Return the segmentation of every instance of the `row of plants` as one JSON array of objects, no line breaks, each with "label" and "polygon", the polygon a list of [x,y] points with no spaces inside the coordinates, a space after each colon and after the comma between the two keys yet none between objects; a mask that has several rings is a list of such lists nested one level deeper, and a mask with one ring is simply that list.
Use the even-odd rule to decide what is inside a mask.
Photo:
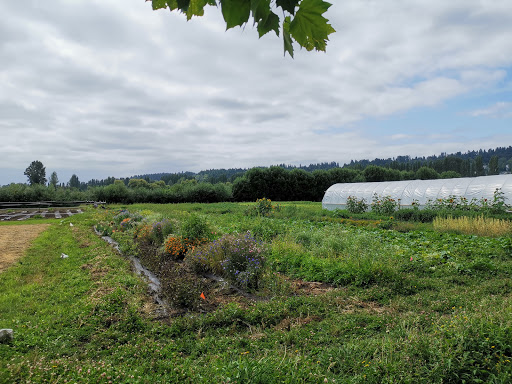
[{"label": "row of plants", "polygon": [[[428,211],[440,212],[441,211],[458,211],[485,214],[501,214],[506,212],[510,207],[505,201],[505,195],[498,187],[493,194],[493,199],[482,198],[478,199],[474,197],[470,200],[463,196],[449,196],[445,198],[429,199],[425,205],[424,209]],[[358,198],[354,196],[349,196],[346,201],[347,211],[351,213],[360,214],[370,210],[378,215],[391,215],[403,209],[400,199],[394,199],[390,196],[381,196],[374,194],[372,198],[372,202],[368,203],[365,198]],[[418,200],[413,200],[412,204],[412,208],[404,208],[407,209],[420,210]]]},{"label": "row of plants", "polygon": [[260,288],[260,282],[265,270],[265,256],[268,247],[263,241],[256,239],[250,231],[220,234],[206,220],[204,216],[193,214],[171,219],[145,211],[134,213],[127,210],[122,210],[116,214],[111,213],[111,219],[97,223],[96,228],[102,235],[108,235],[118,242],[122,251],[139,257],[144,265],[159,276],[163,284],[163,293],[172,305],[186,309],[198,309],[201,305],[201,293],[209,289],[203,278],[206,274],[213,274],[226,280],[233,286],[248,292],[253,292]]}]

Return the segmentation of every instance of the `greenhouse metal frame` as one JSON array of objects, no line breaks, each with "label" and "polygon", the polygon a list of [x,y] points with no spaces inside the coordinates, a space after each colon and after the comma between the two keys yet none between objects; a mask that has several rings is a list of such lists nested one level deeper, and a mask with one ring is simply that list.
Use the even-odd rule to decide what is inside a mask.
[{"label": "greenhouse metal frame", "polygon": [[497,189],[503,193],[504,200],[507,205],[512,205],[512,174],[501,174],[503,175],[484,176],[469,178],[461,178],[426,180],[416,180],[356,183],[341,183],[335,184],[328,188],[322,201],[322,207],[329,210],[346,209],[347,199],[353,197],[359,200],[363,199],[370,205],[375,195],[379,198],[388,197],[395,200],[404,208],[409,208],[415,205],[421,208],[438,199],[454,198],[465,198],[469,201],[480,201],[484,199],[492,200]]}]

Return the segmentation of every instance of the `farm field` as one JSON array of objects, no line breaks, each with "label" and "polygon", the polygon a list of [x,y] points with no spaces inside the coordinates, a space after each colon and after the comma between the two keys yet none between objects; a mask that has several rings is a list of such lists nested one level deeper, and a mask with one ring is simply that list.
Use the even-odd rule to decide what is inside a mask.
[{"label": "farm field", "polygon": [[[389,217],[355,218],[321,210],[321,203],[295,202],[272,204],[263,205],[226,203],[111,206],[109,210],[85,208],[84,213],[59,220],[33,220],[48,225],[21,257],[0,274],[0,328],[14,328],[15,339],[11,344],[0,344],[0,382],[41,383],[88,382],[109,383],[512,383],[512,240],[510,234],[486,236],[437,230],[431,223],[401,223]],[[123,253],[139,255],[141,262],[161,276],[163,294],[173,308],[163,317],[149,293],[146,282],[132,271],[131,263],[97,235],[93,227],[117,240]],[[0,226],[0,231],[21,226],[6,223]],[[242,259],[240,249],[246,250],[252,257]],[[237,261],[235,272],[228,268]],[[223,284],[211,276],[223,277]]]}]

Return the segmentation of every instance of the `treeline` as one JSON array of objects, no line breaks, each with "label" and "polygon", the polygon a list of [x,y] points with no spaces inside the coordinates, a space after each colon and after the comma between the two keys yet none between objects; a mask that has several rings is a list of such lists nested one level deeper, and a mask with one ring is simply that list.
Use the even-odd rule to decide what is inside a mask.
[{"label": "treeline", "polygon": [[[129,180],[134,178],[139,179],[143,179],[149,182],[162,180],[168,185],[179,183],[184,180],[195,180],[199,182],[205,182],[213,184],[222,183],[232,183],[238,178],[243,176],[248,170],[244,168],[232,168],[226,169],[223,168],[219,169],[210,169],[201,171],[197,173],[191,172],[167,173],[158,173],[138,175],[123,179],[127,185]],[[280,164],[275,166],[288,170],[301,169],[311,173],[315,170],[326,170],[339,167],[339,163],[335,162],[324,162],[313,164],[296,166],[292,165]],[[257,168],[265,169],[269,167],[254,167]]]},{"label": "treeline", "polygon": [[507,147],[499,147],[495,149],[473,151],[469,151],[465,153],[458,152],[454,154],[449,154],[443,153],[439,156],[420,157],[400,156],[394,158],[353,161],[343,166],[350,168],[362,170],[370,165],[374,165],[404,171],[416,171],[422,167],[428,167],[433,169],[440,173],[448,171],[453,171],[458,173],[464,177],[469,177],[480,176],[490,174],[498,174],[502,172],[509,172],[512,168],[512,146]]},{"label": "treeline", "polygon": [[251,169],[242,177],[236,180],[233,186],[233,200],[238,201],[252,201],[264,197],[278,201],[321,201],[326,190],[332,185],[336,183],[369,182],[392,181],[422,179],[454,178],[461,177],[459,173],[452,171],[440,173],[429,167],[421,167],[416,172],[410,171],[402,171],[385,167],[371,165],[362,170],[347,168],[334,168],[327,170],[317,170],[310,173],[300,169],[288,170],[278,167],[271,167],[266,169],[256,168]]},{"label": "treeline", "polygon": [[190,179],[181,178],[179,182],[169,186],[162,180],[149,182],[145,179],[129,179],[127,184],[124,180],[114,180],[110,185],[89,186],[82,190],[77,187],[66,187],[38,184],[31,185],[23,184],[12,184],[0,188],[0,201],[65,201],[78,200],[105,201],[109,203],[182,203],[186,202],[209,203],[228,201],[253,201],[263,197],[278,201],[321,201],[326,190],[336,183],[395,181],[402,180],[450,178],[461,177],[461,174],[454,171],[445,171],[441,173],[430,167],[421,167],[415,171],[369,165],[363,170],[348,168],[334,168],[309,172],[302,169],[287,169],[276,166],[250,169],[232,183],[221,183],[199,182],[194,178]]},{"label": "treeline", "polygon": [[171,186],[162,185],[152,186],[149,182],[147,187],[129,187],[121,180],[117,180],[108,186],[88,187],[85,191],[77,188],[47,186],[39,184],[30,185],[24,184],[11,184],[0,188],[0,201],[5,202],[50,201],[100,201],[110,203],[121,203],[125,204],[140,203],[182,203],[186,202],[209,203],[232,201],[232,191],[230,183],[221,184],[199,183],[194,181],[181,183]]}]

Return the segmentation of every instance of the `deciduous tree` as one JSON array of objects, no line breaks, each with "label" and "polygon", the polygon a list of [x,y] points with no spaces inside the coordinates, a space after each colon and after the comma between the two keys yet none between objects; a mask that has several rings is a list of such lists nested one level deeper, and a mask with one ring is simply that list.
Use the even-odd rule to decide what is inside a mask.
[{"label": "deciduous tree", "polygon": [[39,184],[46,184],[47,179],[46,178],[46,173],[45,168],[40,161],[36,160],[31,163],[26,169],[24,173],[27,177],[30,185]]}]

